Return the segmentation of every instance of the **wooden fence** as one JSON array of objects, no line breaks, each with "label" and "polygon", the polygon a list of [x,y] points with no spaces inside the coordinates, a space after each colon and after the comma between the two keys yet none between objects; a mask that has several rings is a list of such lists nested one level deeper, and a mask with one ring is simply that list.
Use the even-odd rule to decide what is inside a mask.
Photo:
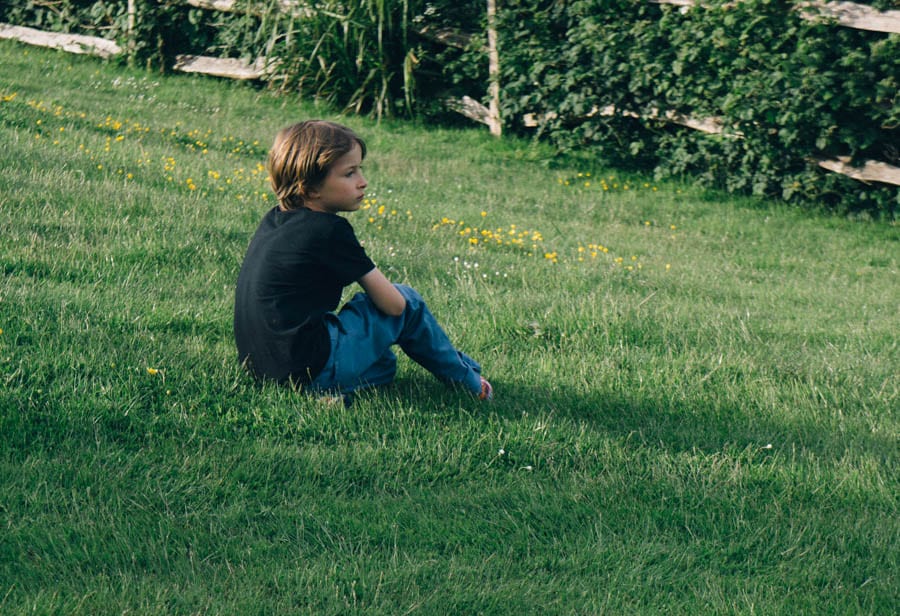
[{"label": "wooden fence", "polygon": [[[879,11],[871,7],[846,1],[807,0],[796,4],[796,8],[806,20],[832,20],[839,26],[886,33],[900,34],[900,10]],[[103,38],[71,34],[45,32],[31,28],[0,23],[0,39],[13,39],[30,44],[61,49],[68,52],[92,54],[103,57],[117,56],[127,51],[114,42]],[[199,73],[234,79],[252,80],[269,79],[276,64],[260,57],[253,62],[236,59],[189,55],[178,55],[174,69],[190,73]],[[450,102],[452,108],[473,120],[488,125],[495,135],[502,133],[499,115],[499,57],[492,25],[496,7],[495,0],[487,0],[489,29],[487,50],[490,62],[490,109],[469,96]],[[900,186],[900,168],[878,161],[866,161],[860,166],[851,166],[849,156],[835,159],[821,159],[816,161],[820,167],[865,182],[880,182]],[[654,110],[646,119],[661,119],[713,134],[722,133],[722,122],[716,118],[693,118],[679,113]],[[236,0],[180,0],[186,4],[197,8],[227,12],[240,10]],[[469,38],[463,32],[431,32],[423,30],[421,34],[445,44],[464,47]],[[306,16],[309,10],[301,0],[277,0],[280,10],[296,17]],[[697,0],[648,0],[654,3],[680,6],[684,12],[701,3]],[[635,113],[610,106],[603,109],[593,109],[590,115],[609,115],[618,114],[642,117]],[[128,0],[129,32],[134,31],[136,10],[134,0]],[[537,125],[537,118],[525,116],[526,125]]]}]

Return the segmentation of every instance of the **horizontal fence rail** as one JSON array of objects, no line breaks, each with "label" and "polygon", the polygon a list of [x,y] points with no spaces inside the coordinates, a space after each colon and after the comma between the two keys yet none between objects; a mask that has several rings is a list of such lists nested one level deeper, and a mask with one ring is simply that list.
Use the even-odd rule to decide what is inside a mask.
[{"label": "horizontal fence rail", "polygon": [[[845,1],[808,0],[795,4],[803,19],[832,21],[843,27],[893,34],[900,34],[900,10],[879,11],[871,7]],[[117,56],[126,51],[115,42],[101,37],[49,32],[0,23],[0,39],[13,39],[28,44],[60,49],[67,52],[89,54],[107,58]],[[270,78],[277,64],[261,57],[252,62],[240,59],[181,54],[176,57],[175,70],[241,80],[257,80]],[[900,186],[900,168],[878,161],[865,161],[859,166],[851,166],[849,156],[832,159],[813,159],[820,168],[866,182],[880,182]],[[722,134],[724,126],[720,118],[696,118],[676,112],[654,110],[644,115],[608,106],[602,109],[593,109],[586,117],[620,115],[641,119],[671,122],[710,134]],[[450,108],[473,120],[487,125],[499,134],[497,112],[470,97],[447,101]],[[226,12],[252,12],[252,7],[241,6],[236,0],[180,0],[184,4],[207,10]],[[452,46],[465,47],[472,36],[466,33],[445,31],[433,32],[426,29],[419,32],[422,36]],[[299,18],[309,16],[313,10],[300,0],[277,0],[280,12]],[[684,12],[704,3],[697,0],[648,0],[653,3],[680,6]],[[523,118],[525,126],[537,126],[542,119],[553,118],[553,113],[540,118],[529,113]],[[134,27],[134,3],[129,1],[129,26]],[[732,134],[737,139],[741,134]]]},{"label": "horizontal fence rail", "polygon": [[[839,25],[856,29],[888,33],[900,33],[900,11],[896,10],[880,11],[869,6],[862,5],[847,1],[836,1],[830,2],[810,0],[796,3],[795,9],[801,11],[801,17],[810,20],[833,20]],[[654,3],[680,6],[685,10],[704,4],[695,0],[650,0]]]},{"label": "horizontal fence rail", "polygon": [[124,51],[116,42],[101,37],[64,33],[47,32],[32,28],[0,23],[0,39],[11,39],[32,45],[60,49],[69,53],[86,54],[107,58],[119,55]]},{"label": "horizontal fence rail", "polygon": [[174,70],[187,73],[196,73],[238,80],[259,80],[269,77],[274,64],[269,62],[264,58],[258,58],[252,63],[242,59],[232,58],[221,58],[184,54],[178,54],[175,59]]},{"label": "horizontal fence rail", "polygon": [[[241,5],[235,0],[180,0],[185,4],[198,8],[223,12],[253,12],[253,8]],[[280,12],[295,17],[307,17],[313,15],[314,11],[306,4],[297,0],[278,0],[277,5]]]}]

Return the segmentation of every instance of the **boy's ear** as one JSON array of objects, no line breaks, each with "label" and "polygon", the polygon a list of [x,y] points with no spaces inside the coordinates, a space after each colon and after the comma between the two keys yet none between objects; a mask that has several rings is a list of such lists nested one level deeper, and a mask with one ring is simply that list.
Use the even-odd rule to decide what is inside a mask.
[{"label": "boy's ear", "polygon": [[314,196],[318,192],[306,187],[303,183],[299,183],[294,186],[293,193],[300,201],[305,201],[311,198],[315,198]]},{"label": "boy's ear", "polygon": [[306,183],[301,183],[298,187],[298,191],[302,198],[306,199],[309,198],[317,198],[319,195],[319,191],[315,187],[306,185]]}]

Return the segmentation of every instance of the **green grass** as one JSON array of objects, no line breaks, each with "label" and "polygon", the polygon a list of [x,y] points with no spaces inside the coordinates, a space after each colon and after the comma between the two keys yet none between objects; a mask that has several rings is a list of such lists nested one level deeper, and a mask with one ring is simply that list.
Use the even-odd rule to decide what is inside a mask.
[{"label": "green grass", "polygon": [[459,347],[483,362],[498,399],[488,406],[446,389],[410,361],[402,361],[396,384],[341,409],[277,387],[258,387],[237,368],[231,332],[232,291],[244,249],[262,213],[273,204],[260,165],[277,128],[327,111],[247,87],[198,77],[165,77],[5,42],[0,44],[0,331],[0,612],[51,614],[580,614],[623,613],[890,614],[900,602],[898,496],[898,230],[895,224],[850,221],[715,194],[554,157],[538,144],[493,140],[481,130],[442,130],[344,117],[369,141],[370,207],[349,217],[371,254],[392,279],[418,288]]}]

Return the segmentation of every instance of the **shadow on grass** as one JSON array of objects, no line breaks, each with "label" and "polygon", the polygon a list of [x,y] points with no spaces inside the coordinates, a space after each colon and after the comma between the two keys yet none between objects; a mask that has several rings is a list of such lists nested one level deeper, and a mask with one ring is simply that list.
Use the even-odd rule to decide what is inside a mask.
[{"label": "shadow on grass", "polygon": [[492,417],[508,421],[529,417],[547,416],[601,430],[612,436],[674,451],[699,451],[712,454],[726,448],[757,447],[777,451],[806,450],[826,459],[841,458],[846,451],[863,452],[880,460],[896,457],[896,444],[888,435],[874,433],[865,421],[838,420],[830,410],[779,408],[767,408],[752,401],[743,401],[739,404],[720,400],[712,394],[682,402],[663,399],[648,392],[624,393],[601,389],[586,393],[567,393],[554,388],[494,379],[495,400],[486,404],[449,389],[425,376],[421,378],[401,378],[383,393],[406,399],[421,411],[452,416],[461,412],[474,416]]}]

